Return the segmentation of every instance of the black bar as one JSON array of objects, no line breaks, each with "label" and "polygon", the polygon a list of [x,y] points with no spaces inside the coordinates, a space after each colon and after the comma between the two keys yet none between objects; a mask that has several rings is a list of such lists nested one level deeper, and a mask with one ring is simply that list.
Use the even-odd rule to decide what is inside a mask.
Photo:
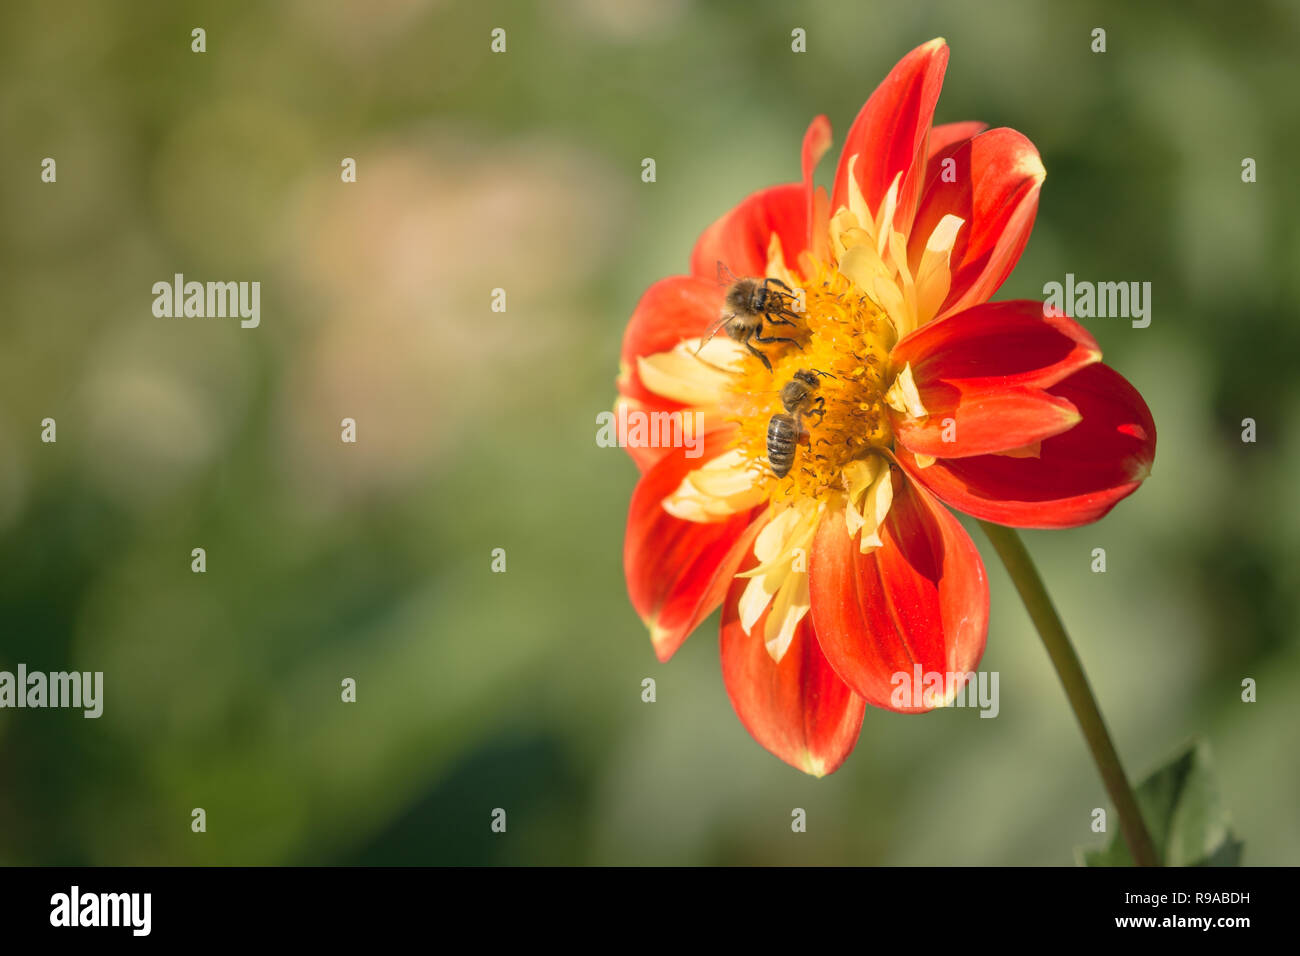
[{"label": "black bar", "polygon": [[[95,944],[102,940],[226,941],[277,940],[304,942],[374,941],[430,933],[452,939],[452,927],[476,926],[488,934],[533,933],[540,944],[547,935],[614,927],[663,939],[678,925],[687,930],[704,918],[737,937],[787,930],[814,938],[825,927],[860,938],[864,948],[946,944],[956,940],[1043,941],[1101,937],[1170,942],[1198,935],[1230,946],[1244,934],[1281,932],[1291,921],[1286,908],[1295,879],[1294,869],[1032,869],[950,868],[802,869],[464,868],[13,868],[0,870],[0,920],[7,942],[27,937]],[[132,926],[54,926],[61,893],[71,905],[71,887],[77,886],[82,914],[100,913],[104,894],[149,894],[149,933],[137,937]],[[143,923],[141,910],[119,909],[121,923]],[[112,897],[105,913],[124,905],[121,897]]]}]

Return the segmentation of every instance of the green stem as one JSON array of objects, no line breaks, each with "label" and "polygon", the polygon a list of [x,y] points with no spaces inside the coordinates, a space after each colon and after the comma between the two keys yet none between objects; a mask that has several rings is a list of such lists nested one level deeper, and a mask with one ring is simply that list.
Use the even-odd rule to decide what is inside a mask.
[{"label": "green stem", "polygon": [[1077,654],[1053,605],[1035,566],[1015,529],[980,521],[982,527],[1009,573],[1055,668],[1120,820],[1121,831],[1133,859],[1138,866],[1159,866],[1152,841]]}]

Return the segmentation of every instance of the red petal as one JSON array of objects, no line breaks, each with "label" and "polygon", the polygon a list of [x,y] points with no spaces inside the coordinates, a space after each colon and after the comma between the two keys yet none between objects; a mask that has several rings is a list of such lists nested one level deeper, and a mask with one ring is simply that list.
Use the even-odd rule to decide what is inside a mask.
[{"label": "red petal", "polygon": [[829,209],[829,200],[824,190],[814,187],[814,175],[816,166],[831,144],[831,127],[828,119],[824,115],[815,117],[805,134],[802,148],[801,163],[804,189],[806,198],[806,212],[807,234],[805,246],[818,258],[824,261],[827,257]]},{"label": "red petal", "polygon": [[949,147],[957,146],[982,132],[988,128],[987,124],[977,121],[964,121],[934,126],[931,130],[928,145],[927,181],[930,177],[930,170],[936,166],[936,157],[947,151]]},{"label": "red petal", "polygon": [[[663,400],[645,403],[620,395],[613,408],[615,430],[620,446],[630,455],[640,472],[644,474],[674,449],[671,445],[652,445],[629,441],[628,427],[631,422],[631,414],[635,412],[649,415],[666,414],[670,417],[665,429],[676,434],[688,434],[676,420],[677,416],[690,413],[679,403]],[[706,432],[709,426],[706,418],[702,423],[700,432]],[[652,428],[659,434],[665,433],[659,425],[651,424]],[[620,406],[627,406],[627,418],[620,411]],[[692,430],[696,425],[688,421]]]},{"label": "red petal", "polygon": [[624,548],[625,573],[631,602],[649,629],[658,659],[667,661],[686,638],[717,607],[760,527],[760,508],[711,523],[690,522],[672,516],[662,508],[663,499],[677,489],[684,477],[725,451],[735,429],[727,428],[706,434],[701,458],[686,458],[684,449],[671,449],[641,479],[634,492],[629,509]]},{"label": "red petal", "polygon": [[1062,316],[1044,316],[1040,302],[1022,301],[987,303],[923,326],[900,341],[891,355],[896,366],[910,363],[921,401],[930,415],[910,422],[894,414],[895,435],[913,453],[945,458],[971,457],[1019,448],[1060,434],[1078,424],[1079,414],[1070,400],[1044,390],[1099,359],[1102,353],[1091,335],[1073,320]]},{"label": "red petal", "polygon": [[853,691],[875,706],[902,712],[920,712],[931,709],[918,701],[894,699],[900,684],[894,675],[905,674],[910,683],[918,665],[923,675],[969,673],[978,665],[986,642],[989,603],[988,586],[979,552],[957,520],[921,489],[895,471],[893,503],[880,535],[884,546],[863,556],[856,537],[850,539],[842,511],[829,512],[822,520],[810,554],[810,584],[811,612],[822,649],[835,670]]},{"label": "red petal", "polygon": [[1119,374],[1104,364],[1092,364],[1052,387],[1049,391],[1073,403],[1084,418],[1075,428],[1043,441],[1039,458],[991,455],[940,461],[920,470],[909,452],[899,448],[898,459],[916,479],[953,507],[979,518],[1016,527],[1045,528],[1071,527],[1095,521],[1105,515],[1118,501],[1134,491],[1150,472],[1155,450],[1156,432],[1150,411],[1140,394]]},{"label": "red petal", "polygon": [[641,382],[637,368],[636,358],[668,351],[684,339],[702,336],[718,318],[724,292],[715,282],[684,276],[675,276],[658,281],[646,290],[633,313],[625,331],[620,361],[621,367],[618,382],[619,393],[653,409],[671,410],[683,407],[681,403],[668,400],[646,388]]},{"label": "red petal", "polygon": [[[671,350],[683,340],[702,336],[715,324],[721,307],[723,290],[714,282],[683,275],[659,280],[644,293],[626,328],[620,361],[620,372],[617,382],[619,397],[614,410],[617,416],[620,404],[650,414],[663,413],[678,416],[687,408],[683,403],[660,395],[646,387],[639,376],[637,358]],[[618,416],[619,439],[641,471],[645,472],[664,456],[668,449],[660,447],[639,447],[626,443],[623,416]]]},{"label": "red petal", "polygon": [[781,662],[775,662],[766,650],[762,637],[767,611],[747,635],[738,617],[737,603],[746,581],[736,580],[725,602],[721,635],[721,657],[724,682],[736,713],[752,737],[769,751],[798,770],[820,777],[835,771],[852,751],[860,732],[865,705],[833,671],[822,652],[809,614],[803,617]]},{"label": "red petal", "polygon": [[915,48],[901,60],[869,98],[848,132],[835,177],[832,210],[848,205],[849,164],[854,161],[853,174],[871,212],[876,212],[895,177],[902,173],[895,221],[905,235],[911,222],[924,173],[925,148],[949,55],[948,47],[940,38]]},{"label": "red petal", "polygon": [[960,458],[1012,450],[1058,435],[1075,426],[1081,417],[1071,401],[1032,387],[962,388],[940,383],[918,390],[929,415],[924,418],[910,421],[891,411],[895,434],[899,442],[912,452],[940,458]]},{"label": "red petal", "polygon": [[[951,253],[952,282],[949,293],[939,312],[940,317],[988,300],[1011,272],[1025,246],[1036,215],[1038,196],[1045,174],[1037,150],[1027,138],[1014,130],[1003,128],[987,131],[948,148],[931,162],[909,239],[909,258],[915,267],[933,230],[947,213],[964,219]],[[942,181],[942,159],[955,159],[955,182]]]},{"label": "red petal", "polygon": [[1094,338],[1076,321],[1063,316],[1044,316],[1042,304],[1029,300],[986,303],[923,326],[900,340],[890,354],[896,368],[909,363],[918,388],[942,381],[967,387],[1028,386],[1047,388],[1087,366],[1100,361],[1102,352]]},{"label": "red petal", "polygon": [[[808,201],[803,183],[793,183],[768,188],[752,194],[706,229],[697,242],[691,256],[691,273],[697,277],[716,283],[719,261],[738,276],[766,276],[768,246],[773,232],[780,236],[786,267],[794,267],[800,252],[805,249],[808,233]],[[725,291],[718,286],[719,297]]]}]

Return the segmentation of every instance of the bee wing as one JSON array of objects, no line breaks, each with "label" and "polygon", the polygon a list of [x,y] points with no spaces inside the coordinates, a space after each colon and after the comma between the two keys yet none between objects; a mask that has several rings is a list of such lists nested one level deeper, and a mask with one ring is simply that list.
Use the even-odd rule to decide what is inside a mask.
[{"label": "bee wing", "polygon": [[717,260],[717,283],[721,286],[728,286],[732,285],[739,280],[739,279],[722,260]]},{"label": "bee wing", "polygon": [[694,354],[698,355],[701,349],[734,317],[734,313],[723,313],[710,328],[706,336],[697,348]]}]

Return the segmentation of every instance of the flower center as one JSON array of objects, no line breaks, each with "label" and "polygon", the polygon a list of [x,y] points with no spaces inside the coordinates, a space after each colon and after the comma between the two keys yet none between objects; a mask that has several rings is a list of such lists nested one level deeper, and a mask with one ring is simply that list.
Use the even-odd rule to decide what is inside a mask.
[{"label": "flower center", "polygon": [[[723,412],[740,427],[733,446],[742,452],[774,501],[790,502],[800,498],[823,498],[828,491],[843,491],[842,469],[852,461],[866,457],[872,449],[891,447],[893,438],[884,397],[892,380],[889,358],[895,334],[887,314],[842,274],[832,268],[805,258],[803,264],[812,277],[797,284],[802,290],[803,312],[794,316],[795,327],[765,322],[761,336],[794,338],[797,344],[754,342],[772,365],[770,372],[758,357],[746,353]],[[772,425],[775,416],[790,416],[776,427]],[[774,446],[768,442],[771,430],[779,432]],[[793,445],[780,441],[790,435]]]}]

